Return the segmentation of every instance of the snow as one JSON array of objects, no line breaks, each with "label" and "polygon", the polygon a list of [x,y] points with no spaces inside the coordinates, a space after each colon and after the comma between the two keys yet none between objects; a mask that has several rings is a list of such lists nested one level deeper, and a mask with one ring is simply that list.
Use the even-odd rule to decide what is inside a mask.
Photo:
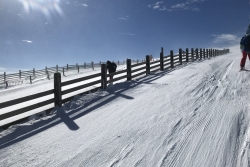
[{"label": "snow", "polygon": [[[14,125],[0,133],[0,166],[101,166],[146,166],[201,167],[221,166],[240,167],[249,166],[250,158],[249,146],[250,138],[250,130],[249,126],[250,116],[249,112],[250,108],[249,102],[250,88],[250,73],[246,71],[239,72],[239,66],[241,55],[238,46],[230,48],[231,53],[202,61],[190,63],[170,71],[158,72],[129,81],[115,83],[105,90],[82,96],[75,96],[73,100],[60,108],[54,108],[52,114],[41,117],[36,117],[29,121]],[[250,67],[247,61],[246,68]],[[28,92],[30,89],[22,89]]]}]

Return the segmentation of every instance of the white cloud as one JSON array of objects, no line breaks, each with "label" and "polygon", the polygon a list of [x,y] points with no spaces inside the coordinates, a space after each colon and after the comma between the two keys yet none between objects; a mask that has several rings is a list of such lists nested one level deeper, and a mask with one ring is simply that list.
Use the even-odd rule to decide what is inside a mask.
[{"label": "white cloud", "polygon": [[236,36],[237,35],[227,34],[221,34],[219,35],[211,35],[214,37],[213,42],[215,44],[238,44],[240,40],[240,37]]},{"label": "white cloud", "polygon": [[196,3],[203,2],[206,0],[186,0],[186,2],[177,4],[171,6],[172,9],[180,10],[181,9],[185,10],[200,11],[200,8],[199,8],[194,5]]},{"label": "white cloud", "polygon": [[27,40],[22,40],[23,42],[32,43],[33,43],[33,41]]},{"label": "white cloud", "polygon": [[127,18],[122,17],[120,18],[118,19],[120,20],[127,20]]},{"label": "white cloud", "polygon": [[159,6],[157,6],[157,5],[153,7],[153,9],[157,9],[161,7]]},{"label": "white cloud", "polygon": [[121,33],[121,34],[134,36],[136,34],[128,33]]},{"label": "white cloud", "polygon": [[166,10],[168,9],[164,6],[161,5],[165,2],[161,1],[158,1],[160,2],[156,2],[156,3],[152,5],[148,5],[148,8],[152,8],[151,7],[154,9],[160,10],[161,11]]},{"label": "white cloud", "polygon": [[150,8],[157,10],[164,11],[166,10],[167,11],[181,10],[185,10],[200,11],[200,9],[193,4],[195,3],[202,2],[206,0],[186,0],[186,2],[180,3],[173,5],[172,6],[168,8],[164,5],[164,1],[159,1],[153,4],[148,5],[147,7]]},{"label": "white cloud", "polygon": [[171,6],[171,8],[177,8],[188,9],[188,8],[185,3],[182,3],[178,4]]},{"label": "white cloud", "polygon": [[87,4],[81,4],[81,6],[85,7],[89,7],[88,6]]},{"label": "white cloud", "polygon": [[75,0],[74,5],[77,6],[88,7],[88,5],[84,3],[79,3],[76,1]]}]

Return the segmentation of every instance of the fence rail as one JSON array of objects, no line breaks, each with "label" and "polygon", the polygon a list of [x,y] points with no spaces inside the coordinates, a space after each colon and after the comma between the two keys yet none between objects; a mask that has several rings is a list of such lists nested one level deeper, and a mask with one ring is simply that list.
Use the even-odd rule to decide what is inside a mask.
[{"label": "fence rail", "polygon": [[[59,72],[63,74],[63,76],[66,76],[66,73],[70,71],[75,71],[79,74],[81,70],[91,69],[94,70],[101,67],[101,64],[105,64],[107,62],[102,62],[100,61],[99,63],[95,63],[93,62],[89,63],[85,63],[79,66],[77,62],[76,65],[68,65],[60,67],[59,66],[53,67],[45,67],[45,69],[35,70],[35,68],[32,69],[34,70],[26,71],[21,71],[20,69],[18,73],[8,74],[5,71],[4,74],[0,75],[0,89],[6,89],[11,86],[19,85],[21,84],[28,83],[32,84],[36,79],[41,78],[47,79],[51,79],[51,75],[53,75],[55,73]],[[118,66],[121,65],[125,65],[126,63],[126,61],[118,61],[116,62],[115,62]],[[134,60],[131,62],[136,63],[141,62],[146,60]]]},{"label": "fence rail", "polygon": [[[54,75],[54,89],[49,90],[35,94],[20,98],[0,103],[0,109],[6,108],[32,100],[43,97],[49,95],[54,95],[54,98],[50,98],[36,103],[29,106],[16,108],[13,110],[8,110],[8,112],[2,113],[0,111],[0,121],[41,107],[54,103],[54,106],[62,106],[65,102],[70,100],[74,95],[68,97],[62,98],[62,96],[77,91],[86,92],[85,88],[90,88],[89,90],[105,89],[108,83],[115,82],[125,78],[128,81],[136,77],[143,75],[148,75],[152,72],[161,70],[162,71],[168,69],[173,68],[186,62],[186,63],[200,60],[203,58],[208,58],[229,53],[229,49],[222,50],[208,49],[200,49],[200,52],[197,48],[195,51],[192,47],[190,54],[187,48],[185,52],[179,49],[179,54],[174,55],[172,50],[170,51],[170,55],[164,56],[163,48],[161,48],[160,56],[160,60],[154,61],[150,61],[150,57],[148,54],[144,62],[137,61],[133,61],[137,63],[132,65],[131,59],[127,59],[126,64],[127,69],[115,72],[116,73],[107,74],[107,68],[105,63],[101,63],[101,72],[96,74],[91,75],[75,79],[64,82],[61,82],[61,74],[58,67],[54,68],[47,68],[46,71],[50,69],[57,71]],[[74,84],[81,82],[86,82],[79,85],[80,86],[75,86],[62,91],[62,88]],[[116,76],[118,77],[108,82],[107,77]],[[11,74],[20,77],[21,74]],[[71,68],[71,66],[67,65],[67,70]],[[93,87],[94,85],[100,85],[94,89]],[[40,73],[45,71],[39,70]],[[121,76],[116,75],[121,75],[121,74],[125,74]],[[21,116],[20,119],[24,119]],[[36,74],[35,72],[31,74]]]}]

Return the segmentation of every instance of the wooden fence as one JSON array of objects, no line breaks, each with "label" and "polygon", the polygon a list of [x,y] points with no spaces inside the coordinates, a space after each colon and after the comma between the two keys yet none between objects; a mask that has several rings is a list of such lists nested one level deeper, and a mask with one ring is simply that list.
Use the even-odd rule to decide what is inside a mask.
[{"label": "wooden fence", "polygon": [[[51,104],[55,104],[52,106],[62,106],[62,104],[68,101],[73,98],[73,96],[69,97],[63,99],[62,96],[77,91],[87,88],[97,84],[101,85],[100,89],[104,89],[108,86],[106,85],[111,82],[110,79],[108,82],[107,78],[111,76],[119,76],[112,80],[114,82],[124,79],[128,81],[136,77],[143,75],[147,75],[152,72],[161,71],[179,66],[185,63],[196,61],[221,55],[229,53],[229,49],[220,50],[210,49],[191,49],[190,53],[188,48],[184,51],[180,48],[178,54],[174,55],[173,51],[171,50],[169,55],[164,56],[163,48],[161,48],[160,59],[155,61],[150,61],[150,55],[146,55],[146,61],[135,63],[137,64],[131,64],[131,59],[127,59],[126,64],[127,69],[109,74],[107,72],[106,64],[101,64],[101,69],[100,73],[95,74],[76,79],[70,80],[65,82],[61,82],[61,73],[58,72],[54,74],[54,89],[49,90],[35,94],[20,98],[9,101],[1,102],[0,105],[0,109],[23,103],[49,95],[54,95],[54,97],[31,105],[6,112],[3,115],[0,111],[0,121],[20,114]],[[85,84],[81,84],[78,86],[67,89],[62,91],[63,87],[67,86],[84,81],[89,81],[89,82]],[[52,109],[51,106],[48,110]],[[96,90],[100,88],[95,88]]]},{"label": "wooden fence", "polygon": [[[21,71],[20,69],[18,73],[8,74],[7,75],[5,71],[4,74],[0,75],[0,89],[3,88],[7,89],[8,87],[18,85],[25,83],[27,83],[31,84],[36,81],[38,80],[45,79],[51,79],[53,75],[53,74],[58,72],[63,74],[63,76],[66,76],[66,73],[70,71],[75,71],[78,73],[82,70],[90,69],[94,70],[99,68],[102,66],[100,65],[107,62],[102,62],[100,61],[99,63],[95,63],[93,62],[89,63],[85,63],[79,66],[77,62],[76,65],[67,65],[59,68],[57,64],[56,67],[51,67],[49,68],[45,67],[45,69],[39,70],[35,70],[35,68],[32,69],[34,70],[26,71]],[[121,65],[125,65],[126,61],[119,61],[115,62],[118,66]],[[136,63],[141,62],[145,60],[134,60],[131,62]]]}]

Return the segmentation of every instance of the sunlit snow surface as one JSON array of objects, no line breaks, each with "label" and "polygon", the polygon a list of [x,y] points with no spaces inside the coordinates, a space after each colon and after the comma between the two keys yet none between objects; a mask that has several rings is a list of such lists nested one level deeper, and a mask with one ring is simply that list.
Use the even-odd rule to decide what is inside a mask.
[{"label": "sunlit snow surface", "polygon": [[[250,119],[249,115],[250,109],[249,101],[250,91],[250,72],[246,71],[239,72],[239,64],[241,57],[240,50],[236,47],[231,49],[231,53],[199,62],[194,62],[174,70],[154,73],[129,82],[121,82],[107,88],[106,90],[83,96],[77,96],[63,107],[54,109],[51,115],[31,120],[22,124],[14,125],[0,133],[0,166],[119,166],[148,166],[153,167],[157,166],[176,167],[219,167],[223,166],[232,167],[247,167],[250,161],[249,146],[250,136],[249,123]],[[249,60],[245,67],[250,69]]]}]

